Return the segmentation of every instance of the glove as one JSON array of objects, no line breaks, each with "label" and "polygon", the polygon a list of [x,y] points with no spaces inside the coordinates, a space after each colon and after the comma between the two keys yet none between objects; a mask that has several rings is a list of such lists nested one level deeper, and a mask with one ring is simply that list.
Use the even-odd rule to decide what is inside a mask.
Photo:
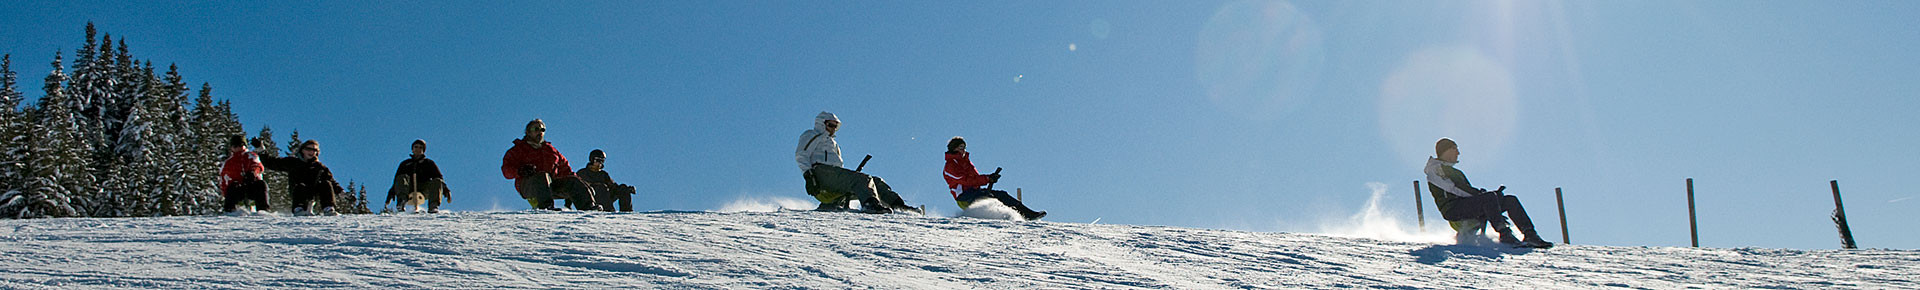
[{"label": "glove", "polygon": [[997,183],[999,179],[1000,181],[1001,175],[997,173],[992,174],[988,175],[989,181],[989,183]]},{"label": "glove", "polygon": [[538,168],[531,164],[522,164],[518,170],[519,176],[524,177],[534,175],[538,172]]}]

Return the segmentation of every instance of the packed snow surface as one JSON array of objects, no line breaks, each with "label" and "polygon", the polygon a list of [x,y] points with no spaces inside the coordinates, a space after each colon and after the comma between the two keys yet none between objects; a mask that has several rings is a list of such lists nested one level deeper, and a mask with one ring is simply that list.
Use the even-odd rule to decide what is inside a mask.
[{"label": "packed snow surface", "polygon": [[268,216],[0,220],[0,288],[439,288],[876,288],[889,289],[1168,288],[1191,289],[1244,288],[1651,288],[1920,288],[1920,252],[1908,250],[1812,250],[1664,248],[1568,245],[1536,250],[1389,241],[1310,234],[1249,232],[1166,227],[789,211],[726,213],[696,212],[599,213],[522,212],[365,215],[298,217]]}]

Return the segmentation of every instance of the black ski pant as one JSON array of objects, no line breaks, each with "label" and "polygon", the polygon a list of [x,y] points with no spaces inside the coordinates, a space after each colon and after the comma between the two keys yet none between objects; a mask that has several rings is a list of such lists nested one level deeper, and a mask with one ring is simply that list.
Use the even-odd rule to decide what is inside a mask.
[{"label": "black ski pant", "polygon": [[994,199],[1007,206],[1025,215],[1035,212],[1026,206],[1019,200],[1005,191],[997,190],[989,190],[982,188],[966,190],[956,197],[956,201],[966,201],[970,204],[977,201],[987,199]]},{"label": "black ski pant", "polygon": [[316,210],[320,209],[331,208],[335,206],[335,188],[329,184],[307,184],[303,185],[296,185],[291,189],[290,196],[293,208],[305,208],[311,203],[317,202],[318,205],[308,210]]},{"label": "black ski pant", "polygon": [[601,210],[608,211],[615,211],[628,212],[632,212],[632,196],[634,192],[633,187],[620,184],[614,184],[605,190],[595,189],[598,194],[595,198],[599,203]]},{"label": "black ski pant", "polygon": [[809,181],[809,193],[824,204],[838,204],[842,209],[848,200],[860,200],[863,207],[882,207],[892,209],[910,208],[904,201],[883,179],[840,167],[821,164],[817,164],[804,175]]},{"label": "black ski pant", "polygon": [[578,210],[596,209],[596,204],[593,191],[589,186],[578,178],[573,176],[557,178],[551,178],[546,174],[532,176],[525,176],[515,181],[521,185],[517,186],[522,196],[529,199],[530,204],[536,209],[558,210],[554,205],[554,199],[565,199],[568,207]]},{"label": "black ski pant", "polygon": [[223,212],[232,212],[241,201],[248,200],[253,200],[255,209],[264,211],[270,209],[270,204],[267,200],[266,189],[266,184],[260,180],[252,180],[250,181],[243,181],[230,185],[227,189],[224,197],[223,208]]},{"label": "black ski pant", "polygon": [[391,203],[396,208],[403,209],[411,200],[411,193],[416,191],[421,193],[425,199],[426,208],[430,210],[437,209],[442,202],[450,199],[450,192],[445,187],[443,179],[435,178],[421,182],[416,186],[409,186],[405,183],[408,177],[400,177],[396,182],[395,187],[390,189],[386,201],[382,204]]},{"label": "black ski pant", "polygon": [[1509,236],[1508,222],[1510,218],[1513,225],[1518,227],[1521,233],[1530,238],[1538,238],[1534,225],[1517,197],[1489,192],[1490,193],[1467,197],[1463,197],[1452,201],[1442,216],[1452,216],[1467,219],[1479,219],[1489,222],[1498,234]]}]

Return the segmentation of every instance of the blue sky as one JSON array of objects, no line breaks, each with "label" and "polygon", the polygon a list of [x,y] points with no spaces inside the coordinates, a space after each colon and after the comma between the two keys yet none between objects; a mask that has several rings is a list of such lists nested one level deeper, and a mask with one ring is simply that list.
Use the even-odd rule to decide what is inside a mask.
[{"label": "blue sky", "polygon": [[782,2],[384,2],[270,3],[264,2],[114,3],[65,1],[9,1],[0,5],[0,52],[13,54],[29,98],[36,98],[50,54],[78,49],[86,21],[129,44],[137,57],[180,65],[189,83],[211,82],[218,98],[231,99],[249,132],[266,125],[324,143],[323,159],[344,179],[373,182],[376,196],[414,138],[426,139],[455,190],[454,210],[518,209],[524,206],[498,171],[500,157],[530,118],[548,120],[550,141],[580,163],[592,148],[608,150],[614,179],[640,187],[640,209],[705,210],[743,199],[806,198],[790,156],[795,140],[820,110],[836,112],[846,123],[839,140],[851,164],[867,153],[876,156],[866,171],[886,178],[911,202],[955,213],[938,172],[946,138],[966,135],[978,167],[1006,167],[1003,187],[1023,187],[1032,206],[1053,212],[1047,220],[1312,232],[1361,208],[1371,195],[1367,183],[1388,184],[1387,210],[1410,213],[1412,188],[1436,138],[1454,137],[1464,150],[1460,167],[1481,186],[1506,185],[1524,200],[1550,241],[1559,237],[1551,190],[1564,187],[1574,244],[1687,246],[1684,178],[1696,178],[1702,246],[1834,249],[1829,180],[1840,180],[1855,235],[1862,247],[1920,248],[1915,160],[1918,59],[1910,50],[1920,45],[1919,3],[1903,1],[1824,2],[1802,1],[1718,2],[1616,1],[1419,2],[1003,1],[939,3],[884,1]]}]

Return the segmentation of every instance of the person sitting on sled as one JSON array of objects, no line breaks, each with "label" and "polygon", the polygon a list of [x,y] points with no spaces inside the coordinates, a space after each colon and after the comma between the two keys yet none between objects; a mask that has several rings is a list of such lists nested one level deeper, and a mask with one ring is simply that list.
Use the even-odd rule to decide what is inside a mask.
[{"label": "person sitting on sled", "polygon": [[[1462,171],[1455,168],[1460,154],[1455,141],[1442,137],[1435,146],[1437,156],[1430,158],[1424,170],[1431,194],[1444,219],[1453,222],[1465,222],[1471,225],[1456,226],[1456,230],[1466,235],[1466,230],[1479,228],[1481,222],[1490,223],[1498,235],[1501,243],[1515,246],[1543,248],[1553,246],[1548,242],[1542,240],[1518,198],[1504,194],[1504,186],[1492,191],[1473,187]],[[1525,236],[1525,240],[1517,240],[1508,226],[1509,217]]]},{"label": "person sitting on sled", "polygon": [[1018,199],[1010,195],[1005,191],[989,189],[985,187],[991,183],[997,183],[1001,176],[998,172],[985,175],[979,174],[970,160],[970,153],[966,151],[967,146],[964,138],[956,136],[951,139],[947,145],[948,150],[945,154],[945,163],[944,176],[951,194],[957,203],[963,210],[968,208],[975,202],[987,199],[994,199],[1006,206],[1015,210],[1026,220],[1037,220],[1048,214],[1044,211],[1035,211],[1027,207]]}]

